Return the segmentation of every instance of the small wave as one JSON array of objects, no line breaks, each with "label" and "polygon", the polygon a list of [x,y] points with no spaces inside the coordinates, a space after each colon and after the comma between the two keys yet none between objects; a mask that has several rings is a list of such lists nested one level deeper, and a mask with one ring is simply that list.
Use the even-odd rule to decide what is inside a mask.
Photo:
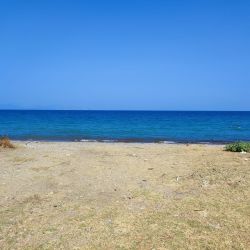
[{"label": "small wave", "polygon": [[168,144],[176,144],[178,142],[170,141],[159,141],[159,143]]},{"label": "small wave", "polygon": [[99,140],[102,142],[116,142],[116,140],[110,140],[104,139],[106,140]]},{"label": "small wave", "polygon": [[80,142],[116,142],[116,140],[113,140],[109,139],[111,140],[107,139],[81,139]]},{"label": "small wave", "polygon": [[80,142],[97,142],[97,140],[91,139],[81,139]]}]

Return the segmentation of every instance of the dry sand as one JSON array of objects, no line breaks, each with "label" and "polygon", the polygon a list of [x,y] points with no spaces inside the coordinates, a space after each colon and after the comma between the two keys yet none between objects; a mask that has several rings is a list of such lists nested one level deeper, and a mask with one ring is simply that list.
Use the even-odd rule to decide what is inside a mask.
[{"label": "dry sand", "polygon": [[225,152],[222,146],[196,145],[186,145],[101,143],[54,142],[15,142],[17,149],[0,149],[0,249],[156,249],[250,249],[250,154]]}]

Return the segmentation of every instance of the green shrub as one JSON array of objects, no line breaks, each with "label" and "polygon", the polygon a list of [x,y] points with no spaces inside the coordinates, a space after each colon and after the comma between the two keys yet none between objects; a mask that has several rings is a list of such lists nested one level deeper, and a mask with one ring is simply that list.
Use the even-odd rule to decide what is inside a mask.
[{"label": "green shrub", "polygon": [[236,142],[226,145],[225,149],[226,151],[237,152],[250,152],[250,142]]}]

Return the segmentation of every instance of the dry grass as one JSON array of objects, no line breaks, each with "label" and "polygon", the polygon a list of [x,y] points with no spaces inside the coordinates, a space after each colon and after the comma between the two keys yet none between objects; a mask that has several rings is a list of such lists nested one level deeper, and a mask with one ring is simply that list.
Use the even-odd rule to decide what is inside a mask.
[{"label": "dry grass", "polygon": [[0,140],[0,147],[7,148],[12,148],[12,149],[16,147],[11,143],[11,142],[8,137],[1,137]]},{"label": "dry grass", "polygon": [[250,153],[233,153],[224,151],[222,146],[192,145],[165,145],[151,144],[135,145],[131,144],[67,143],[32,143],[28,146],[24,143],[17,143],[17,149],[10,153],[0,151],[0,249],[71,249],[148,250],[211,249],[222,250],[227,249],[248,250],[250,245],[249,231],[250,227]]}]

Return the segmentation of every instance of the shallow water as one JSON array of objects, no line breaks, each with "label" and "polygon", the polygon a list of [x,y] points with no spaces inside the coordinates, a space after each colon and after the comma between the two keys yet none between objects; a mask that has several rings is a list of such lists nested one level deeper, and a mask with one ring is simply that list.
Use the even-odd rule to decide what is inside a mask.
[{"label": "shallow water", "polygon": [[250,112],[204,112],[182,111],[42,111],[0,110],[0,135],[6,135],[13,139],[24,140],[67,140],[72,141],[77,140],[120,141],[157,142],[226,142],[238,140],[250,141]]}]

